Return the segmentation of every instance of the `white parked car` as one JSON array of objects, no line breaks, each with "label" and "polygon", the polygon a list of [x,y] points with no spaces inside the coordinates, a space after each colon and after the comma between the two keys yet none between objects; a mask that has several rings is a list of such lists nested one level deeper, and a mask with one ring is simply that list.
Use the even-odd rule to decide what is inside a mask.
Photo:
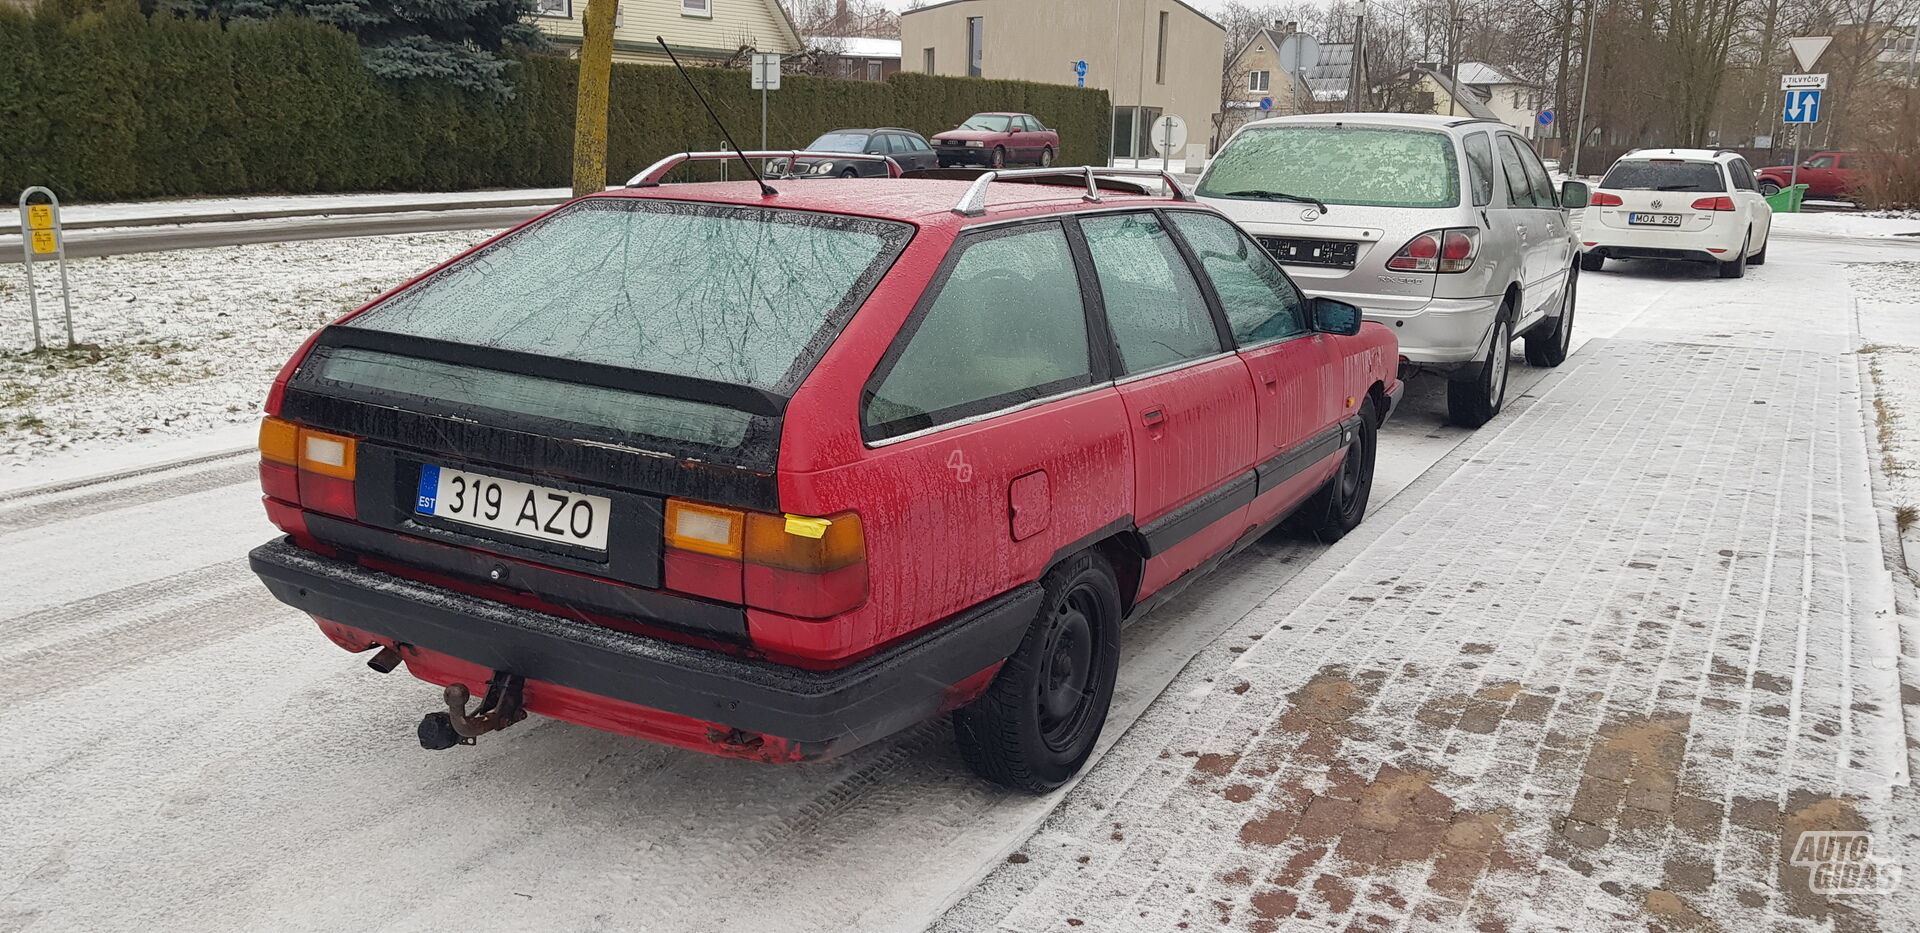
[{"label": "white parked car", "polygon": [[1765,263],[1772,213],[1749,163],[1735,152],[1700,149],[1662,149],[1633,151],[1618,159],[1591,195],[1580,230],[1583,253],[1580,266],[1587,271],[1599,271],[1607,259],[1667,259],[1716,263],[1721,278],[1741,278],[1747,266]]}]

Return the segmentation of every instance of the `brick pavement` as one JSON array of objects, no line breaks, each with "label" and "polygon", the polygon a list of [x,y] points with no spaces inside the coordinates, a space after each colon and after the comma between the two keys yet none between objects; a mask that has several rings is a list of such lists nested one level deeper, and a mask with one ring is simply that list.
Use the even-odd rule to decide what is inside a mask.
[{"label": "brick pavement", "polygon": [[1884,856],[1894,835],[1894,789],[1906,782],[1892,602],[1872,513],[1857,381],[1851,358],[1817,351],[1598,340],[1532,404],[1423,495],[1397,503],[1322,559],[1338,572],[1283,589],[1195,662],[1007,863],[935,925],[936,930],[1723,930],[1913,930],[1914,878],[1898,895],[1817,895],[1789,856],[1801,830],[1874,830]]}]

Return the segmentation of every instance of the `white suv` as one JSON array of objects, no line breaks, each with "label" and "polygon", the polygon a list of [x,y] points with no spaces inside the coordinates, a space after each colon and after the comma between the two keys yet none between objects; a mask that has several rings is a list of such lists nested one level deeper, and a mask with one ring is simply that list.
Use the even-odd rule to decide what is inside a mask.
[{"label": "white suv", "polygon": [[1584,248],[1580,266],[1587,271],[1599,271],[1607,259],[1669,259],[1716,263],[1721,278],[1743,277],[1747,264],[1762,265],[1766,258],[1773,211],[1759,191],[1756,175],[1743,157],[1733,152],[1698,149],[1662,149],[1633,151],[1617,160],[1592,194],[1580,227],[1580,240]]}]

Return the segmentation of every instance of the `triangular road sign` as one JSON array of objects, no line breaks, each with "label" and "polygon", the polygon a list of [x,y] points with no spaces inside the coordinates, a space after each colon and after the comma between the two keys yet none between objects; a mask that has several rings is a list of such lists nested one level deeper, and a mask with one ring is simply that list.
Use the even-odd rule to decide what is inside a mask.
[{"label": "triangular road sign", "polygon": [[1832,40],[1832,36],[1818,36],[1814,37],[1799,37],[1787,39],[1788,43],[1800,65],[1802,71],[1811,71],[1814,64]]}]

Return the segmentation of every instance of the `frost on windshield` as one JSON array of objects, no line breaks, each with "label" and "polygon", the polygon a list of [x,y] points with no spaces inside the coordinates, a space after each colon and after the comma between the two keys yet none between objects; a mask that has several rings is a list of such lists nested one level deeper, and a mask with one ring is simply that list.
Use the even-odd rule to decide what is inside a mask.
[{"label": "frost on windshield", "polygon": [[1401,207],[1447,207],[1459,204],[1458,166],[1450,139],[1442,134],[1416,130],[1323,126],[1284,126],[1247,131],[1234,139],[1214,160],[1198,192],[1201,196],[1230,197],[1234,192],[1264,190],[1315,198],[1330,204]]},{"label": "frost on windshield", "polygon": [[820,348],[828,322],[845,316],[907,236],[904,226],[797,212],[609,198],[582,201],[438,273],[353,320],[351,326],[770,389],[784,385]]}]

